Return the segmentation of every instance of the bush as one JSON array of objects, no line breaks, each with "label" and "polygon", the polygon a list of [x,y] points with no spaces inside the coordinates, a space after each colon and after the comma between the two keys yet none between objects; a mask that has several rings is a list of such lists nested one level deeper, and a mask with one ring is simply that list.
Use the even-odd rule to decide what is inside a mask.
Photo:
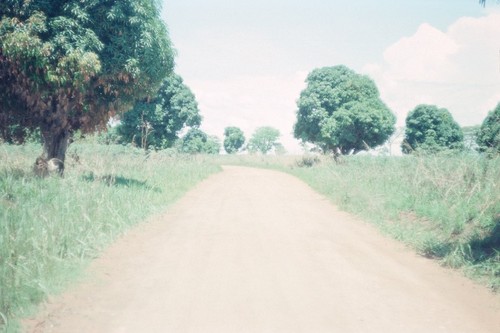
[{"label": "bush", "polygon": [[321,162],[321,159],[317,156],[306,155],[296,161],[296,165],[299,167],[312,167],[317,164]]}]

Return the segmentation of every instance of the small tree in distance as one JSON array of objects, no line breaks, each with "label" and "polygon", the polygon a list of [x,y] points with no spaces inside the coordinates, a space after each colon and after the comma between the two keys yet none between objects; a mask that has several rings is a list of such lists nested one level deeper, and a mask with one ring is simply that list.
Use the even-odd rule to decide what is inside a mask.
[{"label": "small tree in distance", "polygon": [[409,154],[414,151],[419,150],[430,152],[435,152],[446,149],[463,149],[463,133],[461,128],[454,120],[450,112],[446,109],[438,107],[434,105],[419,105],[407,115],[406,121],[405,138],[401,146],[403,153]]},{"label": "small tree in distance", "polygon": [[206,133],[201,130],[197,128],[191,128],[182,138],[178,140],[177,147],[180,153],[195,154],[219,154],[220,148],[220,143],[217,137],[207,135]]},{"label": "small tree in distance", "polygon": [[225,151],[229,154],[233,154],[237,152],[243,145],[245,141],[245,137],[243,131],[237,127],[226,127],[224,131],[224,141],[223,143]]},{"label": "small tree in distance", "polygon": [[272,127],[267,126],[258,128],[256,130],[249,141],[248,146],[248,150],[253,153],[259,152],[265,155],[272,150],[278,148],[282,147],[278,140],[280,136],[280,131]]}]

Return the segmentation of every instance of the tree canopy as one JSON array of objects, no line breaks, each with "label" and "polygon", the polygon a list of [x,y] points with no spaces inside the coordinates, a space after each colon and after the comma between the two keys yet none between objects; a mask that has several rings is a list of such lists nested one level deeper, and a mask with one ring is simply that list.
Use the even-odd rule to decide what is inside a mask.
[{"label": "tree canopy", "polygon": [[282,149],[281,145],[278,141],[280,134],[279,130],[269,126],[265,126],[256,129],[249,141],[248,146],[248,150],[251,152],[259,152],[263,154],[266,154],[272,150],[277,148]]},{"label": "tree canopy", "polygon": [[91,132],[104,127],[110,115],[127,110],[138,100],[154,94],[165,77],[173,70],[173,52],[166,27],[161,19],[159,2],[155,0],[132,0],[110,1],[86,0],[45,1],[2,0],[0,7],[0,134],[7,142],[22,142],[29,132],[40,129],[44,143],[44,157],[64,159],[70,135],[76,130]]},{"label": "tree canopy", "polygon": [[183,82],[182,78],[178,75],[173,73],[164,80],[158,92],[154,98],[149,100],[145,99],[136,103],[133,109],[125,113],[118,128],[118,132],[122,138],[122,141],[129,142],[133,141],[136,145],[146,149],[151,146],[156,149],[171,148],[178,138],[178,133],[187,126],[192,127],[200,126],[201,120],[197,102],[193,93]]},{"label": "tree canopy", "polygon": [[494,110],[490,111],[488,115],[483,122],[477,134],[476,142],[477,142],[479,151],[484,152],[495,154],[500,154],[500,102]]},{"label": "tree canopy", "polygon": [[406,119],[405,139],[402,144],[402,151],[405,153],[410,153],[417,150],[422,150],[432,152],[439,151],[445,149],[459,149],[463,148],[463,133],[461,128],[454,120],[450,112],[446,109],[438,107],[434,105],[419,105],[409,113]]},{"label": "tree canopy", "polygon": [[190,154],[198,154],[202,153],[207,154],[219,154],[220,149],[221,145],[217,137],[208,135],[200,129],[196,128],[192,128],[177,142],[177,148],[180,152]]},{"label": "tree canopy", "polygon": [[245,137],[243,132],[240,128],[236,127],[226,127],[224,131],[224,141],[223,143],[225,151],[229,154],[232,154],[238,152],[238,150],[242,147],[245,142]]},{"label": "tree canopy", "polygon": [[297,121],[294,127],[294,136],[304,142],[309,142],[317,145],[325,151],[338,151],[343,154],[354,153],[377,146],[385,142],[394,131],[396,119],[394,115],[381,100],[375,84],[369,77],[358,74],[345,66],[341,65],[332,67],[325,67],[313,70],[306,79],[307,87],[301,93],[298,103]]}]

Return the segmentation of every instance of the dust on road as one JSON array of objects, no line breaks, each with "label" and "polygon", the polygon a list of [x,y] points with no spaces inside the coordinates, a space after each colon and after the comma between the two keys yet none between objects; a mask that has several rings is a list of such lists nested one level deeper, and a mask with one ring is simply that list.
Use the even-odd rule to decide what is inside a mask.
[{"label": "dust on road", "polygon": [[89,278],[63,295],[52,299],[36,317],[26,321],[26,332],[136,333],[141,332],[288,332],[500,332],[500,298],[455,272],[441,268],[434,262],[414,254],[396,242],[382,236],[370,226],[337,209],[324,198],[293,177],[279,172],[239,167],[225,167],[223,172],[213,176],[191,191],[164,215],[131,231],[112,246],[89,267]]}]

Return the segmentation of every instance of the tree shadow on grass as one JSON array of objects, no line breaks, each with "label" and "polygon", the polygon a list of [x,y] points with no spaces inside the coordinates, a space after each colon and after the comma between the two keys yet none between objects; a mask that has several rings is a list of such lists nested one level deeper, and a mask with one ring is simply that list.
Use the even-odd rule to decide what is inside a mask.
[{"label": "tree shadow on grass", "polygon": [[485,237],[473,239],[470,243],[471,250],[474,257],[477,261],[481,261],[486,260],[500,253],[500,213],[494,218],[494,225],[492,229]]},{"label": "tree shadow on grass", "polygon": [[500,213],[493,218],[493,224],[490,228],[474,226],[477,231],[469,238],[461,234],[456,238],[451,237],[447,240],[430,238],[430,240],[424,243],[420,249],[420,254],[428,258],[441,259],[453,254],[461,253],[460,257],[469,263],[478,264],[496,258],[500,259]]},{"label": "tree shadow on grass", "polygon": [[84,181],[91,182],[100,182],[108,186],[121,187],[149,190],[159,193],[163,191],[160,188],[147,184],[147,181],[141,181],[136,179],[123,177],[124,176],[119,176],[110,174],[106,175],[98,176],[92,172],[87,174],[86,174],[81,177]]},{"label": "tree shadow on grass", "polygon": [[472,263],[477,264],[484,262],[499,256],[500,252],[500,216],[497,216],[494,221],[494,226],[489,230],[485,230],[482,234],[478,234],[467,242],[462,243],[452,242],[434,243],[426,249],[425,256],[431,258],[443,258],[460,248],[465,249],[463,253],[464,257],[468,258],[467,260]]}]

